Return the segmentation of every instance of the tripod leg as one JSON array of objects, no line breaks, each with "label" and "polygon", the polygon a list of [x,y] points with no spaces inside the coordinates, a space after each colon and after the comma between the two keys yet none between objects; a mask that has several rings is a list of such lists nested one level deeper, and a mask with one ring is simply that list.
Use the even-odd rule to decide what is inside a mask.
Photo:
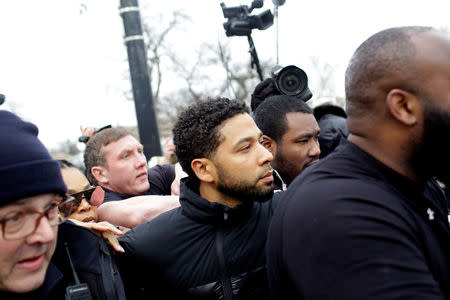
[{"label": "tripod leg", "polygon": [[248,38],[249,46],[249,50],[251,57],[251,66],[253,69],[255,65],[256,67],[256,69],[258,74],[261,81],[263,81],[263,78],[261,69],[255,46],[254,45],[253,40],[251,36],[251,34],[250,34],[246,37]]}]

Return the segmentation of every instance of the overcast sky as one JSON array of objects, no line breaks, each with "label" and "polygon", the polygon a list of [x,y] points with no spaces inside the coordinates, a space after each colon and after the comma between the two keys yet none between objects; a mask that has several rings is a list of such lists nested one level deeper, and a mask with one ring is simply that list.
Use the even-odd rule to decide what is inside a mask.
[{"label": "overcast sky", "polygon": [[[40,129],[40,139],[50,148],[67,139],[78,140],[80,125],[102,126],[107,124],[128,126],[136,124],[134,102],[125,99],[124,92],[131,89],[131,84],[127,78],[128,68],[126,48],[123,42],[123,23],[118,11],[120,0],[15,0],[0,2],[0,93],[6,95],[6,102],[0,109],[13,110],[26,120],[34,122]],[[279,62],[283,65],[294,64],[307,70],[313,56],[335,67],[336,89],[343,96],[343,74],[347,63],[357,46],[375,32],[392,26],[415,25],[424,25],[450,29],[450,0],[383,0],[373,1],[351,0],[288,0],[279,9]],[[180,0],[160,1],[142,0],[138,2],[144,16],[159,13],[170,14],[174,9],[181,10],[192,17],[192,22],[186,26],[185,31],[174,35],[173,46],[183,48],[187,57],[195,54],[195,49],[203,41],[213,41],[229,39],[237,56],[243,55],[249,58],[247,40],[242,37],[226,37],[222,25],[224,20],[219,0]],[[276,36],[277,28],[275,24],[265,31],[254,30],[252,34],[260,60],[276,59]],[[255,15],[266,9],[274,10],[272,1],[266,0],[263,8],[254,10]],[[250,1],[224,1],[227,6],[250,5]]]}]

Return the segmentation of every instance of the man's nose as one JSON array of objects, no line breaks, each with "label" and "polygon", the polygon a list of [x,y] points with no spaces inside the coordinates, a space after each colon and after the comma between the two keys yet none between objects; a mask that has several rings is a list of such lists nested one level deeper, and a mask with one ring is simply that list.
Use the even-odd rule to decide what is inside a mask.
[{"label": "man's nose", "polygon": [[309,156],[313,157],[316,156],[318,157],[319,156],[321,152],[320,148],[320,144],[319,144],[318,140],[314,140],[313,143],[313,144],[309,151]]},{"label": "man's nose", "polygon": [[55,238],[56,240],[56,234],[49,222],[48,218],[45,216],[41,216],[37,221],[38,223],[36,228],[34,232],[26,237],[26,240],[28,244],[32,244],[39,243],[46,244],[52,242]]},{"label": "man's nose", "polygon": [[147,162],[145,155],[142,153],[137,153],[136,158],[136,162],[138,167],[140,167],[145,164],[146,166]]},{"label": "man's nose", "polygon": [[258,159],[259,165],[263,165],[272,161],[273,160],[273,156],[271,152],[265,148],[262,144],[258,143],[257,146],[259,150],[259,161]]}]

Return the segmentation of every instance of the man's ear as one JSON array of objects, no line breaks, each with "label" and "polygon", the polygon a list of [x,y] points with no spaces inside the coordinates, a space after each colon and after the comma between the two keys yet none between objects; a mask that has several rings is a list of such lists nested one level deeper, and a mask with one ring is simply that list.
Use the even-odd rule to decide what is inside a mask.
[{"label": "man's ear", "polygon": [[200,181],[207,182],[213,182],[215,177],[214,176],[214,171],[215,169],[210,159],[204,158],[197,158],[199,159],[194,159],[191,163],[191,167],[194,172]]},{"label": "man's ear", "polygon": [[91,168],[91,172],[94,177],[97,181],[99,183],[101,183],[106,184],[108,181],[108,179],[105,173],[106,173],[106,171],[103,167],[99,166],[95,166]]},{"label": "man's ear", "polygon": [[407,126],[411,126],[417,124],[419,114],[421,110],[419,99],[411,93],[401,89],[393,89],[389,91],[386,97],[386,105],[391,115],[396,119]]},{"label": "man's ear", "polygon": [[265,135],[263,135],[261,144],[273,155],[275,155],[276,151],[276,142],[271,138]]}]

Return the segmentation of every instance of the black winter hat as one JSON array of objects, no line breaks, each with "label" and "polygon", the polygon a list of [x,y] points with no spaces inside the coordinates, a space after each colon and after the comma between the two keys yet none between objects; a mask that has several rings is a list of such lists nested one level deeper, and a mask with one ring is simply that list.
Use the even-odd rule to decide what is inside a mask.
[{"label": "black winter hat", "polygon": [[46,193],[66,193],[67,189],[63,181],[59,165],[57,161],[52,158],[46,148],[37,137],[38,133],[38,128],[33,124],[22,120],[14,114],[8,111],[0,110],[0,206],[7,204],[19,199],[38,195]]}]

